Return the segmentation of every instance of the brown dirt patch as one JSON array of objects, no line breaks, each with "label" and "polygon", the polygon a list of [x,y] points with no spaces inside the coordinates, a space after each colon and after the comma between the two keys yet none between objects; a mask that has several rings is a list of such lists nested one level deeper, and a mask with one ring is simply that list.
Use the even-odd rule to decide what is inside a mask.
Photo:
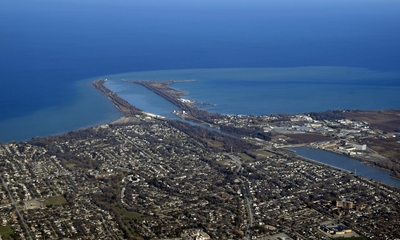
[{"label": "brown dirt patch", "polygon": [[211,146],[218,147],[222,147],[224,144],[222,142],[208,139],[209,140],[205,140],[207,143],[208,144]]},{"label": "brown dirt patch", "polygon": [[364,121],[368,122],[373,129],[379,129],[388,132],[392,132],[396,130],[400,130],[400,110],[383,110],[379,111],[354,111],[343,113],[343,116],[348,119],[353,120],[360,121]]},{"label": "brown dirt patch", "polygon": [[395,159],[400,163],[400,143],[396,142],[400,140],[400,138],[396,137],[398,138],[389,138],[385,139],[381,138],[374,139],[376,138],[372,138],[364,139],[367,141],[365,141],[368,147],[385,156],[388,157]]}]

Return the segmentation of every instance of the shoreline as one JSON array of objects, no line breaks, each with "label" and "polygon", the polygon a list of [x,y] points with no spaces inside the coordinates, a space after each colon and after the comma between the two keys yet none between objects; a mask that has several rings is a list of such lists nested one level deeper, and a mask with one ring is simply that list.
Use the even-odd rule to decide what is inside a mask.
[{"label": "shoreline", "polygon": [[[336,169],[347,172],[354,175],[354,176],[358,176],[363,178],[367,180],[372,180],[372,181],[380,183],[397,188],[400,188],[400,185],[394,185],[378,180],[368,177],[363,176],[350,170],[345,169],[316,160],[300,155],[295,152],[288,151],[288,153],[313,162]],[[316,148],[312,148],[310,149],[325,151],[325,152],[335,154],[339,156],[348,157],[352,159],[353,160],[357,161],[366,166],[374,169],[383,171],[389,174],[388,177],[396,180],[400,181],[400,178],[396,178],[392,176],[388,170],[384,169],[376,168],[372,166],[367,165],[363,163],[357,159],[344,155],[322,149]],[[285,149],[285,150],[289,150],[288,149]],[[290,150],[292,150],[293,149],[289,149]]]},{"label": "shoreline", "polygon": [[[146,115],[152,117],[158,117],[158,115],[151,113],[142,111],[142,110],[137,108],[118,96],[118,95],[103,85],[108,79],[100,79],[94,81],[91,83],[94,89],[99,90],[94,92],[99,92],[108,99],[107,101],[111,100],[112,104],[125,116],[119,118],[113,121],[122,121],[121,119],[127,118],[140,115]],[[192,108],[194,112],[198,109],[197,108],[188,103],[184,102],[178,100],[182,93],[181,91],[177,91],[179,92],[171,95],[165,95],[173,101],[179,103],[181,107]],[[352,171],[344,169],[324,163],[319,162],[319,161],[300,156],[301,155],[293,154],[299,157],[306,159],[315,163],[321,164],[341,171],[345,171],[352,174]],[[161,89],[156,88],[162,97],[165,91],[171,91],[172,88],[168,87]],[[166,86],[159,82],[158,82],[157,85]],[[168,81],[163,83],[165,84],[171,83],[171,81]],[[161,116],[159,116],[160,119],[165,119]],[[339,153],[333,152],[332,153],[340,155]],[[146,82],[146,84],[150,84],[152,82]],[[152,86],[148,89],[151,90]],[[202,112],[208,112],[200,110]],[[80,128],[77,129],[86,128],[84,127]],[[358,159],[354,159],[362,162]],[[397,178],[390,176],[395,179]],[[371,166],[369,167],[376,168]],[[139,83],[142,84],[143,82]]]},{"label": "shoreline", "polygon": [[149,90],[155,93],[179,108],[179,113],[175,111],[172,111],[173,114],[180,118],[184,120],[188,120],[196,123],[207,124],[213,124],[210,120],[212,118],[219,118],[222,114],[213,113],[203,110],[196,106],[199,102],[196,100],[182,100],[181,96],[187,95],[187,92],[186,92],[167,86],[175,82],[192,82],[196,80],[191,80],[178,80],[156,81],[150,81],[128,80],[122,80],[125,82],[141,85],[145,87]]},{"label": "shoreline", "polygon": [[345,172],[354,176],[354,177],[362,179],[362,180],[370,183],[371,184],[379,184],[384,185],[387,187],[398,189],[400,189],[400,186],[391,185],[391,184],[380,181],[370,178],[351,172],[353,171],[348,170],[318,161],[310,158],[299,155],[294,152],[290,151],[286,151],[292,149],[281,148],[285,150],[287,154],[292,155],[293,157],[301,159],[301,160],[326,167],[337,170],[338,171]]},{"label": "shoreline", "polygon": [[[345,156],[358,161],[362,164],[364,165],[372,168],[381,170],[386,172],[389,173],[389,177],[398,180],[400,180],[400,177],[395,177],[397,176],[393,175],[394,171],[392,170],[387,169],[371,164],[374,162],[369,161],[357,156],[356,157],[349,155],[342,154],[338,152],[332,150],[326,149],[324,149],[312,147],[310,148],[318,149],[333,153],[334,154],[336,154],[340,156]],[[382,156],[384,157],[383,154]]]},{"label": "shoreline", "polygon": [[130,104],[125,100],[120,97],[115,93],[111,91],[111,90],[104,86],[104,83],[108,80],[106,79],[101,79],[93,82],[92,81],[92,86],[99,91],[105,96],[112,101],[112,102],[119,110],[126,117],[137,115],[141,115],[143,114],[143,110],[139,109],[134,106]]},{"label": "shoreline", "polygon": [[[195,100],[185,103],[183,101],[179,101],[180,96],[188,94],[187,92],[181,91],[167,86],[167,91],[173,91],[174,94],[168,96],[164,94],[166,92],[158,91],[154,91],[155,88],[149,85],[149,83],[155,83],[151,81],[127,81],[141,84],[170,102],[184,110],[182,111],[187,111],[191,114],[184,116],[185,115],[174,114],[177,116],[182,118],[182,119],[204,124],[212,124],[207,121],[207,114],[211,114],[208,112],[203,110],[199,110],[198,106],[193,106],[197,101]],[[140,115],[145,113],[141,110],[131,105],[110,90],[104,87],[105,79],[104,79],[93,82],[91,84],[105,96],[112,101],[113,105],[117,107],[121,113],[122,113],[126,116],[132,116],[136,114]],[[170,84],[182,82],[195,82],[195,79],[189,79],[185,80],[168,80],[160,82],[155,82],[164,86]],[[94,125],[92,124],[85,124],[87,125],[77,128],[71,129],[64,131],[59,131],[56,133],[52,133],[41,135],[39,136],[44,136],[57,135],[62,134],[68,131],[85,128]],[[390,172],[392,172],[387,169],[383,169],[379,167],[372,166],[366,162],[358,158],[354,158],[366,165],[378,169],[384,170]],[[219,116],[217,114],[211,113],[213,117]],[[99,81],[104,81],[100,83],[102,86],[98,85]],[[147,82],[147,87],[142,83]],[[375,112],[381,110],[369,110]],[[79,82],[86,82],[87,80],[83,81],[83,80]],[[396,179],[395,175],[392,177]],[[100,123],[94,123],[95,125]],[[28,138],[24,138],[27,140]]]},{"label": "shoreline", "polygon": [[362,158],[357,156],[347,155],[343,153],[332,150],[331,150],[328,148],[317,148],[310,146],[310,148],[317,149],[325,151],[342,156],[348,157],[355,160],[359,161],[362,164],[366,166],[367,166],[378,169],[383,170],[390,173],[393,171],[379,167],[372,166],[369,164],[367,164],[371,162],[365,160]]},{"label": "shoreline", "polygon": [[[201,114],[199,117],[198,112],[199,112],[207,116],[210,112],[200,110],[191,103],[197,100],[183,101],[180,100],[182,95],[186,95],[187,93],[183,91],[177,90],[169,86],[167,86],[175,82],[175,80],[159,81],[149,81],[127,80],[123,80],[123,81],[141,85],[145,86],[146,88],[162,97],[181,109],[178,111],[174,111],[174,114],[184,120],[188,120],[193,122],[205,124],[209,124],[206,119],[205,120]],[[320,163],[324,165],[329,166],[342,171],[346,171],[352,174],[351,170],[342,169],[342,168],[320,162],[312,159],[308,159],[308,160]],[[379,169],[364,163],[363,159],[351,158],[358,161],[363,164],[372,168]],[[325,150],[328,152],[339,155],[346,156],[341,154],[334,151]],[[218,115],[212,115],[213,118],[217,118],[221,116],[220,114]],[[387,169],[385,170],[390,173],[389,177],[392,177],[391,171]],[[182,82],[186,82],[188,80],[181,80]],[[351,157],[350,155],[346,157]]]},{"label": "shoreline", "polygon": [[89,78],[73,82],[74,91],[74,95],[70,95],[66,104],[43,108],[25,115],[11,118],[0,121],[0,130],[1,134],[0,142],[5,144],[11,141],[23,142],[38,137],[42,137],[57,136],[65,133],[111,122],[121,118],[123,115],[113,104],[91,85],[95,78]]}]

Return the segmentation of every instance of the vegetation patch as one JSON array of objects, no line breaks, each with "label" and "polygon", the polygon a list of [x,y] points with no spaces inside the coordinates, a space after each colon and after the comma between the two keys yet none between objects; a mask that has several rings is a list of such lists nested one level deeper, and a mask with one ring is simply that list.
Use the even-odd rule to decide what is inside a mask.
[{"label": "vegetation patch", "polygon": [[398,138],[377,138],[379,139],[371,138],[366,139],[365,138],[366,142],[362,142],[368,145],[367,146],[380,153],[388,157],[398,158],[399,161],[400,159],[400,144],[396,141],[400,141],[400,138],[396,137]]},{"label": "vegetation patch", "polygon": [[240,153],[238,154],[241,159],[245,161],[253,161],[254,159],[254,158],[245,153]]},{"label": "vegetation patch", "polygon": [[65,165],[67,169],[68,168],[70,170],[71,170],[77,165],[73,163],[69,163]]},{"label": "vegetation patch", "polygon": [[0,226],[0,234],[3,240],[4,239],[14,239],[11,236],[14,232],[13,228],[10,226]]},{"label": "vegetation patch", "polygon": [[246,151],[246,153],[245,154],[252,158],[254,159],[252,160],[264,160],[272,156],[274,156],[274,154],[270,152],[262,150],[258,150],[260,151]]},{"label": "vegetation patch", "polygon": [[231,166],[231,162],[224,160],[220,161],[217,163],[220,164],[222,166]]},{"label": "vegetation patch", "polygon": [[213,140],[206,140],[207,143],[211,146],[218,147],[222,147],[224,144],[221,142]]},{"label": "vegetation patch", "polygon": [[142,219],[149,219],[152,217],[146,216],[142,216],[144,215],[136,212],[128,211],[126,209],[120,208],[117,204],[113,204],[109,206],[111,206],[113,210],[117,215],[117,221],[118,223],[121,227],[126,235],[129,239],[143,239],[138,235],[137,230],[135,225],[136,225],[135,221]]},{"label": "vegetation patch", "polygon": [[47,199],[44,201],[44,205],[48,206],[51,205],[63,205],[67,203],[66,199],[62,196],[55,196],[57,197],[52,197]]},{"label": "vegetation patch", "polygon": [[397,173],[397,176],[400,172],[400,144],[396,142],[400,140],[399,139],[398,137],[396,138],[377,138],[379,139],[372,138],[364,139],[362,143],[368,144],[367,145],[367,146],[380,154],[388,158],[388,161],[376,161],[372,163],[378,167],[390,170]]},{"label": "vegetation patch", "polygon": [[143,217],[143,215],[139,213],[135,212],[127,211],[126,209],[122,209],[116,206],[113,206],[113,209],[121,215],[121,217],[131,219],[139,219]]},{"label": "vegetation patch", "polygon": [[276,155],[272,153],[267,151],[261,150],[259,151],[255,151],[252,153],[256,154],[265,155],[263,156],[269,157],[274,155]]},{"label": "vegetation patch", "polygon": [[369,123],[371,127],[375,129],[379,129],[383,131],[389,132],[400,131],[400,110],[383,110],[381,111],[352,111],[344,113],[343,114],[347,119],[359,121],[365,121]]}]

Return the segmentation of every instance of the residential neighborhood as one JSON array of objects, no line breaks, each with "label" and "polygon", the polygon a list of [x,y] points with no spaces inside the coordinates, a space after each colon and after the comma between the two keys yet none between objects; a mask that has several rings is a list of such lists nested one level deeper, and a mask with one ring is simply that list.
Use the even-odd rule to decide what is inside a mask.
[{"label": "residential neighborhood", "polygon": [[[219,239],[328,239],[338,236],[361,236],[370,239],[399,239],[399,207],[400,192],[398,188],[376,182],[348,172],[311,162],[295,155],[280,147],[287,139],[274,133],[269,141],[249,137],[239,138],[177,121],[138,115],[112,123],[75,131],[62,135],[0,145],[1,173],[2,187],[0,196],[2,231],[9,230],[10,234],[2,234],[2,239],[146,239],[189,238],[187,229],[197,229],[197,237]],[[237,128],[244,126],[251,127],[257,125],[253,116],[227,116],[225,121]],[[275,121],[280,118],[271,116],[266,120]],[[328,221],[341,223],[330,227]],[[368,129],[368,125],[363,122],[362,127]]]}]

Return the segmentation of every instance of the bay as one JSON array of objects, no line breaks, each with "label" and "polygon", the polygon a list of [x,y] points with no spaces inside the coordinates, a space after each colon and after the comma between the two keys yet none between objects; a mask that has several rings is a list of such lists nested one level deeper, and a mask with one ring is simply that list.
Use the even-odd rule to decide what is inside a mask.
[{"label": "bay", "polygon": [[[294,78],[278,82],[269,81],[263,82],[257,78],[257,68],[271,68],[278,75],[288,70],[298,76],[304,71],[314,72],[306,66],[345,66],[365,70],[365,76],[378,74],[386,82],[387,77],[384,73],[400,71],[400,34],[398,30],[400,25],[400,2],[391,0],[342,2],[334,0],[320,1],[263,1],[257,0],[250,3],[238,0],[205,1],[200,0],[186,1],[139,0],[135,1],[117,0],[113,1],[41,0],[36,1],[22,0],[18,1],[0,1],[0,141],[25,140],[38,136],[58,134],[116,119],[118,114],[101,95],[91,95],[91,83],[86,83],[82,92],[77,86],[82,80],[127,72],[141,72],[140,77],[146,77],[150,73],[158,79],[163,80],[169,75],[165,72],[155,70],[171,70],[169,77],[197,78],[195,84],[175,84],[173,86],[189,92],[188,97],[218,105],[207,110],[225,113],[238,113],[261,114],[300,111],[316,111],[335,108],[386,109],[393,108],[393,91],[397,91],[396,86],[386,85],[389,96],[382,98],[382,84],[374,96],[373,87],[363,86],[360,94],[355,82],[348,90],[324,81],[324,92],[318,83],[305,85],[293,83]],[[149,111],[157,108],[167,116],[172,107],[149,96],[131,96],[133,102],[141,101]],[[318,98],[324,94],[330,95],[332,104],[319,102]],[[311,92],[316,100],[311,102],[298,93]],[[330,71],[329,75],[346,74],[347,70]],[[86,92],[94,103],[84,106]],[[289,98],[297,104],[296,108],[289,103]],[[382,101],[388,101],[388,105],[383,107]],[[381,79],[374,78],[373,85]],[[337,93],[348,91],[343,96]],[[299,71],[295,67],[306,67]]]},{"label": "bay", "polygon": [[[186,80],[195,79],[195,82],[178,82],[170,85],[170,87],[185,91],[189,94],[183,97],[217,105],[213,107],[205,108],[206,110],[226,114],[266,115],[276,113],[299,113],[343,109],[377,110],[382,109],[400,109],[400,74],[396,72],[379,72],[361,68],[337,67],[301,67],[299,68],[238,68],[208,69],[195,69],[137,72],[119,74],[106,76],[110,89],[131,99],[137,98],[139,89],[142,96],[147,90],[138,85],[132,88],[132,83],[121,82],[121,79],[158,81],[171,80]],[[144,110],[168,117],[172,117],[169,112],[177,109],[173,105],[152,101],[153,97],[130,102],[134,105],[140,104],[139,108],[144,106]]]},{"label": "bay", "polygon": [[215,104],[217,105],[204,110],[229,114],[264,115],[276,113],[296,113],[342,109],[361,109],[365,110],[388,109],[400,109],[400,89],[399,72],[390,72],[374,71],[362,68],[336,67],[302,67],[298,68],[234,68],[168,70],[132,72],[100,76],[76,82],[70,92],[68,101],[31,112],[24,115],[6,119],[0,121],[0,141],[5,142],[13,140],[26,140],[34,137],[58,134],[77,129],[113,121],[122,116],[109,100],[103,96],[91,86],[91,82],[100,78],[108,79],[106,86],[114,91],[133,105],[145,111],[171,118],[176,118],[170,111],[177,110],[176,106],[140,85],[125,82],[121,79],[158,81],[171,80],[182,80],[195,79],[195,82],[176,82],[171,87],[185,91],[189,94],[182,97]]},{"label": "bay", "polygon": [[106,76],[109,77],[113,77],[114,80],[108,80],[105,84],[106,87],[110,89],[132,105],[138,108],[148,112],[154,113],[158,115],[173,119],[178,119],[171,111],[180,109],[179,108],[155,93],[140,85],[129,83],[124,82],[120,80],[115,80],[115,76]]}]

